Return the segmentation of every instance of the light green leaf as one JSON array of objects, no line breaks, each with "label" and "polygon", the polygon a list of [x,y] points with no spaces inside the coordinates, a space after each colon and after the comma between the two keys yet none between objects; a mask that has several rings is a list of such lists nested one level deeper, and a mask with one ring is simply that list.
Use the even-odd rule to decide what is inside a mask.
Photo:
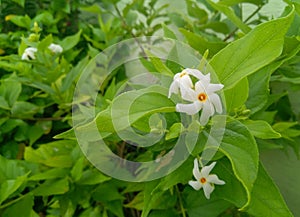
[{"label": "light green leaf", "polygon": [[104,175],[100,172],[96,170],[88,170],[84,171],[80,179],[77,183],[77,184],[84,185],[93,185],[97,184],[102,183],[111,179],[111,178]]},{"label": "light green leaf", "polygon": [[15,117],[21,117],[19,118],[27,117],[31,117],[35,114],[39,112],[41,108],[38,106],[32,103],[23,101],[18,101],[14,103],[12,108],[11,111],[12,115]]},{"label": "light green leaf", "polygon": [[208,0],[207,0],[208,2],[214,9],[223,13],[227,16],[230,21],[231,21],[240,29],[245,33],[247,33],[252,29],[245,24],[243,22],[235,13],[231,8],[226,5],[224,5],[222,1],[221,1],[217,3],[212,2],[214,1]]},{"label": "light green leaf", "polygon": [[68,177],[67,179],[67,177],[63,179],[51,179],[47,180],[42,184],[32,191],[35,196],[45,196],[54,195],[58,195],[66,193],[69,189]]},{"label": "light green leaf", "polygon": [[82,30],[79,31],[79,32],[74,35],[66,37],[65,37],[63,41],[61,41],[60,45],[63,47],[63,51],[66,51],[71,49],[79,43],[77,42],[79,42]]},{"label": "light green leaf", "polygon": [[[15,80],[14,75],[13,75],[9,78],[1,81],[0,90],[0,96],[3,97],[10,107],[16,102],[21,92],[22,88],[21,83]],[[3,105],[3,102],[5,107],[5,103],[3,101],[2,103]]]},{"label": "light green leaf", "polygon": [[66,177],[69,171],[68,169],[62,168],[53,168],[55,169],[50,169],[42,173],[38,173],[29,177],[28,180],[36,181],[50,179],[54,179]]},{"label": "light green leaf", "polygon": [[160,58],[155,56],[148,51],[145,51],[148,56],[149,57],[151,62],[156,69],[157,71],[158,72],[164,75],[171,76],[173,77],[174,75],[172,71],[164,64]]},{"label": "light green leaf", "polygon": [[275,131],[266,121],[260,120],[245,120],[247,121],[243,121],[243,122],[252,134],[253,135],[258,138],[265,139],[273,139],[280,138],[281,136],[281,134]]},{"label": "light green leaf", "polygon": [[8,103],[3,96],[0,96],[0,107],[1,109],[10,110],[10,108],[8,104]]},{"label": "light green leaf", "polygon": [[269,176],[266,172],[262,165],[260,165],[257,178],[252,191],[252,199],[249,206],[248,213],[254,216],[261,217],[293,217],[293,214],[290,212],[277,187]]},{"label": "light green leaf", "polygon": [[32,217],[32,215],[31,215],[33,211],[32,208],[34,204],[34,198],[32,194],[30,193],[17,202],[10,206],[3,212],[2,217],[11,217],[15,216],[22,217]]},{"label": "light green leaf", "polygon": [[237,179],[241,182],[245,189],[247,194],[247,203],[243,205],[242,209],[246,208],[249,204],[251,200],[251,192],[257,175],[258,169],[259,155],[257,145],[254,138],[245,126],[238,121],[234,120],[228,122],[226,128],[224,135],[223,140],[219,148],[220,152],[224,153],[230,161],[235,175]]},{"label": "light green leaf", "polygon": [[30,18],[28,15],[22,16],[14,15],[16,16],[12,16],[10,20],[11,22],[20,27],[27,28],[25,29],[30,30],[31,19]]},{"label": "light green leaf", "polygon": [[165,139],[168,140],[173,139],[178,137],[182,131],[184,129],[182,124],[180,123],[176,123],[172,125],[166,135]]},{"label": "light green leaf", "polygon": [[164,36],[168,38],[171,38],[176,40],[177,38],[175,34],[168,26],[163,23],[161,24],[164,32]]},{"label": "light green leaf", "polygon": [[281,54],[283,46],[285,33],[286,33],[294,15],[294,8],[291,13],[285,17],[270,21],[259,25],[254,29],[242,38],[231,43],[212,58],[210,64],[218,76],[220,83],[224,84],[224,89],[229,89],[245,77],[251,74],[270,63]]},{"label": "light green leaf", "polygon": [[222,2],[221,0],[222,4],[230,6],[235,5],[241,3],[251,3],[257,5],[263,5],[265,2],[265,0],[222,0]]},{"label": "light green leaf", "polygon": [[12,194],[26,181],[27,177],[27,175],[23,175],[25,176],[16,177],[18,178],[11,180],[13,179],[6,180],[0,184],[0,205],[4,201]]},{"label": "light green leaf", "polygon": [[186,30],[187,29],[179,28],[180,32],[184,35],[190,46],[198,51],[202,55],[204,54],[206,50],[209,50],[209,58],[216,54],[217,53],[226,46],[226,43],[221,41],[219,42],[211,42],[202,36]]},{"label": "light green leaf", "polygon": [[26,147],[25,150],[24,156],[25,160],[32,162],[44,164],[51,167],[56,167],[60,168],[71,167],[73,163],[72,156],[71,158],[70,153],[74,147],[75,142],[72,140],[59,140],[61,141],[57,141],[50,143],[42,145],[37,149],[33,149],[32,147]]},{"label": "light green leaf", "polygon": [[246,101],[248,97],[249,87],[247,78],[245,78],[240,81],[232,88],[224,91],[224,93],[226,101],[226,111],[229,112],[233,112],[234,110],[235,109],[240,108]]},{"label": "light green leaf", "polygon": [[10,160],[5,158],[0,155],[0,183],[5,180],[7,179],[8,180],[16,179],[21,176],[25,175],[27,172],[27,171],[24,166],[22,166],[21,162],[17,160]]}]

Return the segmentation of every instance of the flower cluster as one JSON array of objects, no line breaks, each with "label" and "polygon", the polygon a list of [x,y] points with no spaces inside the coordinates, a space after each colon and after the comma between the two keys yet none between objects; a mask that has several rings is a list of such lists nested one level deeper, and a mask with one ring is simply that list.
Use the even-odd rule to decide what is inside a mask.
[{"label": "flower cluster", "polygon": [[[219,96],[214,92],[221,90],[224,86],[221,84],[214,84],[210,83],[210,74],[203,75],[199,70],[186,68],[181,73],[177,73],[174,77],[173,81],[169,89],[169,99],[172,93],[178,94],[180,92],[182,98],[187,101],[192,103],[188,104],[177,103],[176,107],[176,111],[185,113],[191,115],[195,114],[202,110],[200,118],[200,125],[206,125],[210,117],[214,115],[215,112],[220,113],[222,112],[222,104]],[[199,80],[194,85],[190,76],[194,77]]]},{"label": "flower cluster", "polygon": [[[25,49],[23,53],[21,59],[23,60],[27,60],[34,59],[36,58],[35,55],[36,51],[37,53],[37,48],[33,47],[29,47]],[[49,51],[50,50],[52,51],[50,52],[57,53],[61,53],[63,52],[63,48],[59,45],[52,43],[48,46]]]},{"label": "flower cluster", "polygon": [[[187,68],[181,72],[176,74],[175,75],[169,89],[169,93],[168,97],[170,98],[173,93],[180,94],[182,98],[191,103],[187,104],[177,103],[176,107],[176,111],[185,113],[189,115],[193,115],[197,113],[202,110],[200,118],[200,125],[206,125],[210,117],[216,113],[222,113],[222,104],[219,96],[214,92],[221,90],[224,86],[221,84],[211,84],[210,74],[203,75],[199,70],[195,69],[191,69]],[[215,184],[222,185],[226,183],[224,181],[219,179],[217,175],[210,173],[217,162],[214,162],[208,166],[205,166],[199,171],[198,159],[195,159],[194,162],[193,174],[196,180],[197,181],[189,181],[189,185],[193,187],[195,190],[199,190],[203,188],[205,196],[208,200],[210,198],[210,194],[213,192]],[[194,85],[191,76],[195,77],[197,80]]]},{"label": "flower cluster", "polygon": [[223,185],[226,183],[224,181],[219,179],[217,175],[213,174],[210,174],[211,171],[214,167],[216,163],[217,162],[214,162],[208,166],[204,166],[199,172],[198,159],[195,159],[194,162],[193,174],[196,180],[197,181],[189,181],[189,185],[193,187],[196,190],[203,188],[205,196],[208,199],[210,199],[210,194],[213,192],[214,188],[214,184]]}]

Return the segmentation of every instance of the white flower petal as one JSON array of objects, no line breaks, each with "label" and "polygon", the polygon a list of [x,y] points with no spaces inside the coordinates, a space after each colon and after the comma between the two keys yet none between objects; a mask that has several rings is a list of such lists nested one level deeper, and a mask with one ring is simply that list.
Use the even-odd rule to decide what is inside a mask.
[{"label": "white flower petal", "polygon": [[191,102],[195,102],[197,99],[197,93],[192,89],[184,86],[180,86],[180,89],[181,95],[183,99]]},{"label": "white flower petal", "polygon": [[217,162],[214,162],[212,163],[208,166],[204,166],[201,170],[201,174],[204,178],[208,178],[209,174],[214,167],[216,163]]},{"label": "white flower petal", "polygon": [[210,102],[208,101],[203,104],[203,108],[200,118],[200,123],[202,126],[206,125],[211,115],[212,116],[214,113],[214,108]]},{"label": "white flower petal", "polygon": [[207,79],[206,78],[201,71],[200,71],[196,69],[187,68],[182,71],[184,71],[188,73],[188,74],[193,76],[199,79],[199,80],[203,79]]},{"label": "white flower petal", "polygon": [[207,199],[210,199],[210,195],[213,191],[214,190],[214,186],[209,183],[205,183],[207,184],[203,185],[203,188],[205,196]]},{"label": "white flower petal", "polygon": [[23,53],[21,59],[24,60],[29,60],[29,58],[27,54],[25,53]]},{"label": "white flower petal", "polygon": [[179,86],[178,87],[178,82],[177,81],[173,81],[170,86],[169,91],[168,98],[170,98],[172,93],[178,94]]},{"label": "white flower petal", "polygon": [[198,80],[200,81],[196,82],[195,86],[195,90],[198,94],[201,93],[207,93],[207,88],[209,84],[208,82],[207,84],[207,82],[203,80]]},{"label": "white flower petal", "polygon": [[31,60],[32,59],[35,59],[35,52],[37,52],[37,48],[31,47],[25,49],[23,54],[22,55],[21,59],[24,60],[29,60],[29,56]]},{"label": "white flower petal", "polygon": [[198,180],[202,177],[201,176],[199,169],[198,160],[196,157],[194,160],[193,174],[196,180]]},{"label": "white flower petal", "polygon": [[210,84],[207,89],[208,94],[211,93],[221,90],[224,86],[223,84]]},{"label": "white flower petal", "polygon": [[176,110],[177,112],[181,112],[185,113],[189,115],[193,115],[200,111],[201,107],[201,103],[200,103],[196,101],[196,102],[189,104],[180,104],[180,103],[176,105]]},{"label": "white flower petal", "polygon": [[187,88],[192,88],[193,86],[193,84],[191,78],[190,79],[189,75],[185,75],[181,77],[180,80],[180,86],[189,87]]},{"label": "white flower petal", "polygon": [[226,183],[224,181],[219,179],[217,175],[213,174],[212,174],[208,176],[207,181],[207,182],[220,185],[224,185]]},{"label": "white flower petal", "polygon": [[60,45],[52,43],[47,47],[53,52],[56,53],[62,53],[63,51],[63,49]]},{"label": "white flower petal", "polygon": [[222,113],[222,106],[220,98],[217,94],[213,93],[214,94],[209,95],[209,99],[212,104],[214,105],[216,112],[221,113]]},{"label": "white flower petal", "polygon": [[196,190],[197,190],[201,189],[202,185],[199,181],[189,181],[188,184],[194,188]]}]

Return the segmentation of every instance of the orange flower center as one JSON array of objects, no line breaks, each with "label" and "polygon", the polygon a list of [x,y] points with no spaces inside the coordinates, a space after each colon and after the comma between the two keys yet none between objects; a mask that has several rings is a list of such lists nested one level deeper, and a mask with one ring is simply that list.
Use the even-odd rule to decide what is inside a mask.
[{"label": "orange flower center", "polygon": [[200,181],[203,185],[204,184],[206,183],[206,179],[205,178],[201,178]]},{"label": "orange flower center", "polygon": [[181,78],[186,75],[188,74],[186,72],[182,72],[180,75],[180,79]]},{"label": "orange flower center", "polygon": [[207,98],[207,95],[204,93],[200,93],[198,96],[198,100],[202,102],[205,102]]}]

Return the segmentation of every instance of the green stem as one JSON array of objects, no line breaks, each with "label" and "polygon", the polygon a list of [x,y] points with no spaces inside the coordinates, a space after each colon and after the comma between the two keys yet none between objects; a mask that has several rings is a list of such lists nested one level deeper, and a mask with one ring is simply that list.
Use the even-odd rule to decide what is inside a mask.
[{"label": "green stem", "polygon": [[186,217],[185,208],[184,208],[182,199],[181,194],[177,185],[176,184],[176,189],[178,196],[180,206],[181,212],[183,217]]}]

